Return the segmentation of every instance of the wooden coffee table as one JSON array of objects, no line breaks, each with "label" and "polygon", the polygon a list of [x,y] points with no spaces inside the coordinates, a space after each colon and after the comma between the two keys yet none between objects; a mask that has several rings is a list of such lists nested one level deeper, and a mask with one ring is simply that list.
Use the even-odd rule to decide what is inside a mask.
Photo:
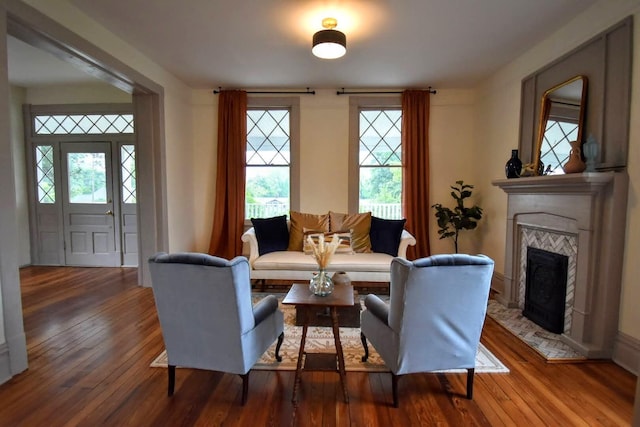
[{"label": "wooden coffee table", "polygon": [[[295,305],[303,314],[304,320],[293,390],[292,402],[296,402],[298,389],[301,378],[302,370],[326,370],[322,363],[318,361],[327,357],[326,353],[321,354],[305,353],[304,349],[309,321],[315,309],[328,307],[331,313],[332,327],[336,351],[336,355],[330,355],[334,361],[337,356],[338,370],[343,390],[345,404],[349,402],[346,381],[346,375],[344,359],[339,331],[338,315],[337,311],[338,307],[348,307],[354,305],[354,291],[352,286],[344,285],[336,286],[331,294],[327,296],[316,296],[309,289],[308,284],[293,284],[291,288],[283,300],[282,304]],[[331,370],[335,370],[335,363]]]},{"label": "wooden coffee table", "polygon": [[[307,314],[305,309],[298,310],[296,306],[296,313],[295,326],[303,326],[306,317],[309,313],[308,319],[308,326],[332,327],[332,323],[330,309],[326,307],[322,309],[314,310],[310,310]],[[354,289],[354,305],[349,307],[337,307],[337,311],[340,325],[340,327],[356,328],[360,328],[360,324],[361,306],[358,295],[358,291]],[[340,287],[345,285],[336,285]]]}]

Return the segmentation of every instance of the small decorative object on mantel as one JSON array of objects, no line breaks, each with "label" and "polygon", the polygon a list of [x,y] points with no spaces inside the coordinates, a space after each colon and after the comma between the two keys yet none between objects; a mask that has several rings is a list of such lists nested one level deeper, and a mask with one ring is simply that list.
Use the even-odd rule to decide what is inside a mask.
[{"label": "small decorative object on mantel", "polygon": [[586,165],[581,156],[581,145],[580,141],[570,141],[571,148],[568,162],[564,164],[562,168],[566,174],[576,173],[580,173],[584,171],[586,167]]},{"label": "small decorative object on mantel", "polygon": [[599,153],[599,147],[594,137],[591,133],[583,146],[583,153],[585,157],[586,163],[586,172],[595,172],[596,159]]},{"label": "small decorative object on mantel", "polygon": [[505,166],[506,178],[516,178],[520,177],[522,166],[522,162],[518,156],[518,149],[513,149],[511,157],[507,162]]},{"label": "small decorative object on mantel", "polygon": [[549,172],[545,172],[544,167],[544,163],[541,161],[538,162],[538,168],[536,172],[534,169],[535,166],[534,163],[528,163],[524,165],[523,166],[520,175],[520,177],[528,177],[545,175]]},{"label": "small decorative object on mantel", "polygon": [[317,244],[311,236],[307,236],[307,241],[312,250],[312,254],[318,265],[319,271],[314,273],[310,281],[309,288],[315,295],[322,296],[326,296],[332,293],[334,288],[333,282],[326,269],[330,262],[331,258],[340,244],[342,239],[339,238],[337,234],[333,235],[330,242],[325,242],[324,235],[320,234]]}]

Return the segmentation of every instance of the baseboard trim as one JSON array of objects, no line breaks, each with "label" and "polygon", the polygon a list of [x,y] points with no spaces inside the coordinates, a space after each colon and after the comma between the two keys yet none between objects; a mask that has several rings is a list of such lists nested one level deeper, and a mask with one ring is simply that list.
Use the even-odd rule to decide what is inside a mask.
[{"label": "baseboard trim", "polygon": [[640,366],[640,340],[632,337],[624,333],[618,332],[616,339],[614,343],[614,348],[612,360],[617,364],[636,375],[638,375],[638,371]]},{"label": "baseboard trim", "polygon": [[9,350],[6,342],[1,344],[0,345],[0,385],[6,382],[12,377],[11,370],[11,366],[9,354]]},{"label": "baseboard trim", "polygon": [[494,271],[491,282],[491,290],[494,292],[498,294],[503,294],[504,292],[504,276],[502,273]]}]

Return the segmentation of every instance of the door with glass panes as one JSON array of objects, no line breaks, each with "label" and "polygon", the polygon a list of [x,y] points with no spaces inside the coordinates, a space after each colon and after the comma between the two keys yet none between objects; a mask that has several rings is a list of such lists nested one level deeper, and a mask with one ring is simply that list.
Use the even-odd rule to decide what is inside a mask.
[{"label": "door with glass panes", "polygon": [[138,252],[135,141],[133,117],[122,105],[103,105],[104,113],[93,113],[94,106],[75,105],[72,112],[67,112],[68,106],[30,106],[24,117],[32,123],[25,136],[33,154],[27,157],[30,184],[33,197],[30,203],[32,264],[41,265],[116,266],[138,266]]},{"label": "door with glass panes", "polygon": [[111,159],[111,144],[107,142],[99,142],[77,143],[61,143],[61,167],[65,253],[66,265],[119,266],[120,262],[117,256],[115,244],[115,232],[113,183]]}]

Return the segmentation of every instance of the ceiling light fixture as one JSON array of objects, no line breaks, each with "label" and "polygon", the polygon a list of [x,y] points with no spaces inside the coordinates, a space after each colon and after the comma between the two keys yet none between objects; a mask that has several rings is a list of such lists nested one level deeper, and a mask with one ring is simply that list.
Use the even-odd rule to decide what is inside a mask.
[{"label": "ceiling light fixture", "polygon": [[313,35],[312,52],[315,56],[324,59],[334,59],[342,57],[346,52],[346,37],[344,33],[334,29],[337,25],[337,20],[334,18],[324,18],[322,24],[325,29],[317,32]]}]

